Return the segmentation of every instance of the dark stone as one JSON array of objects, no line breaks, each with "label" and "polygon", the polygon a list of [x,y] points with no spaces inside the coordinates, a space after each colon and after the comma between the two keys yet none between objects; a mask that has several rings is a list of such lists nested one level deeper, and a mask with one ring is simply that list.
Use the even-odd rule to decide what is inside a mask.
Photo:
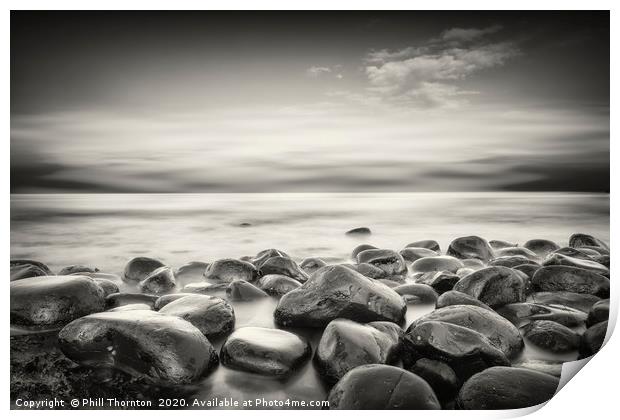
[{"label": "dark stone", "polygon": [[423,379],[417,375],[397,367],[379,364],[371,364],[357,367],[348,372],[332,389],[328,395],[329,409],[360,410],[382,410],[386,409],[407,410],[416,410],[441,409],[440,404],[431,386]]},{"label": "dark stone", "polygon": [[417,260],[412,264],[411,268],[413,272],[426,272],[449,271],[454,273],[465,266],[462,262],[456,258],[449,256],[438,256],[436,257],[424,257]]},{"label": "dark stone", "polygon": [[387,274],[389,278],[393,276],[402,276],[407,274],[407,266],[402,256],[398,253],[392,250],[382,249],[370,249],[360,252],[357,256],[357,261],[359,264],[364,263],[370,264],[380,269]]},{"label": "dark stone", "polygon": [[151,272],[160,267],[165,266],[162,262],[152,258],[146,257],[136,257],[129,261],[125,267],[122,279],[128,283],[138,283],[145,279]]},{"label": "dark stone", "polygon": [[255,327],[244,327],[233,332],[223,344],[220,355],[222,363],[228,367],[269,376],[284,377],[288,376],[302,365],[310,358],[312,351],[308,342],[295,334],[283,330]]},{"label": "dark stone", "polygon": [[234,301],[249,301],[266,297],[269,295],[264,291],[250,283],[241,280],[237,280],[230,283],[226,289],[226,293],[228,298]]},{"label": "dark stone", "polygon": [[275,256],[277,257],[272,257],[263,263],[260,269],[263,275],[276,274],[284,275],[303,283],[308,279],[308,275],[291,259],[286,257]]},{"label": "dark stone", "polygon": [[364,236],[369,235],[371,234],[371,230],[369,228],[365,227],[359,227],[350,230],[346,232],[346,235],[353,236]]},{"label": "dark stone", "polygon": [[541,266],[535,261],[531,260],[526,257],[522,256],[502,256],[493,259],[487,264],[490,266],[501,266],[510,268],[514,268],[518,266],[527,265],[533,265],[539,267]]},{"label": "dark stone", "polygon": [[405,248],[426,248],[433,251],[440,252],[440,246],[437,241],[433,240],[419,240],[421,241],[417,241],[407,244]]},{"label": "dark stone", "polygon": [[49,269],[47,265],[41,262],[35,260],[23,259],[16,259],[14,260],[10,260],[10,267],[18,266],[23,265],[32,265],[36,266],[46,273],[46,275],[51,276],[55,274]]},{"label": "dark stone", "polygon": [[553,254],[557,254],[574,258],[586,260],[593,260],[592,256],[589,254],[581,250],[575,248],[569,247],[564,247],[559,249],[552,253]]},{"label": "dark stone", "polygon": [[608,321],[609,317],[609,310],[610,300],[608,299],[597,301],[591,308],[588,313],[588,317],[586,323],[587,326],[589,327],[601,322]]},{"label": "dark stone", "polygon": [[119,287],[114,281],[102,278],[93,278],[93,281],[102,289],[104,293],[104,297],[106,297],[114,293],[118,293],[119,291]]},{"label": "dark stone", "polygon": [[559,245],[552,241],[544,239],[533,239],[528,241],[522,246],[528,249],[533,252],[541,258],[543,258],[548,254],[560,249]]},{"label": "dark stone", "polygon": [[219,259],[210,264],[204,274],[205,279],[209,282],[216,283],[221,283],[228,284],[235,280],[241,280],[249,282],[253,282],[261,275],[254,265],[248,262],[235,259]]},{"label": "dark stone", "polygon": [[314,360],[320,374],[330,383],[335,383],[349,371],[357,366],[369,364],[392,364],[396,362],[400,354],[401,345],[402,329],[392,322],[374,322],[367,324],[362,324],[346,319],[336,319],[329,323],[323,333],[317,348]]},{"label": "dark stone", "polygon": [[407,332],[412,331],[416,326],[425,322],[436,321],[441,321],[465,327],[480,333],[488,339],[492,344],[503,352],[509,360],[513,358],[522,350],[524,344],[519,330],[506,319],[494,312],[480,307],[468,305],[455,305],[441,308],[419,318],[410,325]]},{"label": "dark stone", "polygon": [[462,387],[457,398],[458,408],[470,410],[515,409],[529,407],[543,403],[552,398],[559,386],[559,378],[529,369],[509,367],[492,367],[471,377]]},{"label": "dark stone", "polygon": [[610,256],[608,255],[602,255],[598,257],[595,257],[594,259],[595,261],[609,269],[610,267]]},{"label": "dark stone", "polygon": [[363,275],[372,279],[380,279],[385,277],[388,275],[384,271],[379,268],[367,263],[363,263],[359,264],[341,264]]},{"label": "dark stone", "polygon": [[280,300],[274,314],[276,322],[280,325],[318,327],[326,325],[335,318],[346,318],[360,322],[383,321],[392,321],[399,324],[403,321],[406,310],[406,305],[402,297],[388,287],[374,282],[366,277],[344,266],[336,265],[322,268],[314,273],[305,284],[283,296]]},{"label": "dark stone", "polygon": [[404,340],[404,357],[405,366],[410,366],[413,361],[422,358],[427,358],[441,361],[448,364],[454,371],[461,381],[465,381],[474,374],[493,366],[510,366],[510,362],[504,353],[494,345],[482,334],[469,328],[447,322],[435,321],[427,321],[420,323],[416,323],[416,326],[408,331]]},{"label": "dark stone", "polygon": [[495,250],[512,247],[516,247],[519,245],[518,244],[500,240],[492,240],[490,241],[489,242],[490,246]]},{"label": "dark stone", "polygon": [[574,248],[578,248],[586,246],[591,246],[600,247],[606,250],[609,250],[609,246],[604,242],[590,235],[578,233],[572,235],[569,239],[569,246]]},{"label": "dark stone", "polygon": [[126,305],[131,304],[140,303],[144,303],[152,307],[156,301],[159,297],[155,295],[139,293],[114,293],[109,295],[105,297],[106,308],[112,308]]},{"label": "dark stone", "polygon": [[264,291],[270,295],[275,296],[281,296],[302,286],[301,283],[289,277],[281,275],[273,274],[261,277],[258,282],[259,287]]},{"label": "dark stone", "polygon": [[460,383],[456,374],[450,366],[443,362],[425,358],[421,358],[416,361],[408,370],[424,379],[432,388],[440,401],[444,402],[452,400],[458,391]]},{"label": "dark stone", "polygon": [[156,300],[152,306],[153,310],[159,311],[163,307],[172,302],[183,297],[190,296],[195,296],[195,293],[175,293],[173,294],[168,294],[160,297]]},{"label": "dark stone", "polygon": [[430,286],[423,284],[415,284],[407,283],[409,284],[400,285],[394,288],[393,290],[403,297],[408,302],[415,302],[434,303],[437,301],[438,295],[436,291]]},{"label": "dark stone", "polygon": [[300,263],[300,267],[305,273],[309,275],[313,273],[320,268],[327,266],[326,262],[318,258],[310,257],[311,258],[306,258]]},{"label": "dark stone", "polygon": [[367,244],[363,244],[356,246],[353,250],[351,256],[352,259],[357,260],[357,255],[363,251],[371,249],[378,249],[377,247]]},{"label": "dark stone", "polygon": [[232,306],[225,300],[218,297],[194,294],[189,296],[184,296],[174,300],[159,309],[159,313],[167,315],[181,318],[189,322],[201,331],[207,338],[213,338],[221,336],[229,332],[234,328],[235,322],[235,315]]},{"label": "dark stone", "polygon": [[415,281],[418,283],[424,284],[429,286],[433,288],[438,294],[442,294],[453,289],[454,286],[461,278],[457,275],[447,271],[442,271],[440,272],[432,272],[424,273]]},{"label": "dark stone", "polygon": [[42,276],[18,280],[10,282],[10,321],[12,325],[31,327],[60,327],[77,318],[96,312],[103,311],[105,306],[104,292],[92,279],[82,276]]},{"label": "dark stone", "polygon": [[587,316],[584,312],[564,306],[551,304],[546,305],[531,303],[513,303],[497,309],[497,313],[504,317],[517,327],[520,327],[535,320],[550,320],[569,327],[578,326],[585,322]]},{"label": "dark stone", "polygon": [[590,257],[590,258],[597,257],[601,255],[601,253],[593,249],[589,248],[574,248],[578,251]]},{"label": "dark stone", "polygon": [[544,266],[571,266],[586,270],[600,275],[609,278],[610,274],[609,269],[603,265],[595,261],[576,258],[554,253],[549,255],[542,264]]},{"label": "dark stone", "polygon": [[601,298],[593,295],[561,291],[557,291],[553,292],[539,292],[529,295],[526,300],[528,302],[537,303],[546,305],[553,304],[560,306],[564,306],[587,313],[595,303],[601,300]]},{"label": "dark stone", "polygon": [[581,338],[579,353],[579,358],[585,358],[593,355],[597,353],[603,345],[608,326],[608,321],[604,321],[593,325],[585,331]]},{"label": "dark stone", "polygon": [[176,288],[176,281],[172,269],[169,267],[164,266],[158,268],[153,271],[139,283],[139,288],[142,293],[153,294],[159,295],[167,293]]},{"label": "dark stone", "polygon": [[496,257],[505,257],[512,256],[510,257],[519,256],[524,257],[531,261],[537,262],[539,259],[538,255],[532,251],[524,247],[508,247],[493,251]]},{"label": "dark stone", "polygon": [[461,237],[453,240],[449,246],[447,251],[447,255],[462,259],[476,258],[482,261],[487,262],[494,257],[494,253],[488,242],[484,239],[477,236],[469,236],[467,237]]},{"label": "dark stone", "polygon": [[525,300],[524,289],[525,291],[525,284],[523,278],[510,268],[498,266],[499,267],[490,267],[479,270],[461,279],[455,284],[453,289],[470,295],[480,301],[486,304],[492,308],[496,308],[511,303],[521,302]]},{"label": "dark stone", "polygon": [[492,311],[490,307],[471,296],[467,294],[457,291],[452,290],[444,293],[440,295],[437,301],[436,305],[436,309],[439,309],[445,307],[457,305],[468,305],[477,306],[487,310]]},{"label": "dark stone", "polygon": [[208,267],[209,263],[197,261],[192,261],[176,269],[174,273],[175,278],[180,285],[203,281],[205,280],[204,274]]},{"label": "dark stone", "polygon": [[576,267],[557,265],[553,265],[540,268],[534,275],[531,281],[533,287],[535,291],[564,291],[588,294],[599,296],[605,298],[609,297],[609,279],[591,271]]},{"label": "dark stone", "polygon": [[87,266],[81,265],[73,265],[62,268],[58,273],[59,276],[66,275],[68,275],[76,273],[95,273],[101,270],[97,269],[99,268],[91,268]]},{"label": "dark stone", "polygon": [[529,340],[536,345],[552,352],[559,353],[572,351],[578,349],[580,341],[580,336],[569,328],[556,322],[547,320],[534,321],[526,325],[523,329],[523,337]]},{"label": "dark stone", "polygon": [[597,252],[601,255],[610,255],[610,251],[608,248],[604,248],[599,246],[582,246],[578,249],[580,250],[589,249],[593,250]]},{"label": "dark stone", "polygon": [[29,278],[46,276],[50,275],[46,271],[39,267],[39,266],[27,263],[22,264],[11,264],[10,271],[10,282],[17,280]]},{"label": "dark stone", "polygon": [[481,260],[474,258],[467,258],[469,259],[464,259],[460,260],[466,268],[471,268],[475,270],[481,269],[486,267],[485,262],[484,264]]},{"label": "dark stone", "polygon": [[512,268],[521,272],[525,274],[530,281],[537,270],[541,268],[541,266],[537,264],[534,264],[529,263],[525,264],[519,265],[512,267]]},{"label": "dark stone", "polygon": [[437,252],[426,248],[418,247],[419,248],[408,247],[400,251],[400,255],[408,262],[414,262],[419,259],[424,257],[428,257],[439,256]]},{"label": "dark stone", "polygon": [[199,330],[189,323],[176,317],[168,316],[156,312],[135,310],[133,311],[97,313],[75,320],[63,328],[58,335],[60,348],[67,357],[79,364],[90,367],[119,369],[133,376],[145,377],[157,383],[186,384],[197,381],[217,363],[217,355],[214,348]]},{"label": "dark stone", "polygon": [[280,250],[276,249],[267,249],[258,253],[256,257],[251,261],[256,268],[260,269],[263,263],[269,259],[273,257],[281,257],[290,258],[288,254]]}]

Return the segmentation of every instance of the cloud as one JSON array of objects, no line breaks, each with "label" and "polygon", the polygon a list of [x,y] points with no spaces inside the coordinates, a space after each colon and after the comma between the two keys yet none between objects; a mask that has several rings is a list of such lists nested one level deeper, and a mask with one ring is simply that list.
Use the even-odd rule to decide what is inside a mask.
[{"label": "cloud", "polygon": [[452,28],[445,31],[441,33],[441,39],[445,41],[457,41],[455,42],[471,41],[482,37],[486,35],[492,34],[502,29],[502,25],[494,25],[489,27],[480,29],[476,28]]},{"label": "cloud", "polygon": [[330,73],[332,72],[331,68],[327,67],[319,66],[312,66],[306,70],[306,74],[310,77],[317,78],[325,74]]}]

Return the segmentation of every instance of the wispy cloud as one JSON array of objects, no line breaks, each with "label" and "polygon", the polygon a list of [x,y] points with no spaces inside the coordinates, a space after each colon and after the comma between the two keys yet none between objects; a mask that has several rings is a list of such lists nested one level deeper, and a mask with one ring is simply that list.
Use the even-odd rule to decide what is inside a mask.
[{"label": "wispy cloud", "polygon": [[316,78],[326,74],[328,74],[332,72],[331,68],[322,66],[312,66],[306,70],[306,74],[310,77]]}]

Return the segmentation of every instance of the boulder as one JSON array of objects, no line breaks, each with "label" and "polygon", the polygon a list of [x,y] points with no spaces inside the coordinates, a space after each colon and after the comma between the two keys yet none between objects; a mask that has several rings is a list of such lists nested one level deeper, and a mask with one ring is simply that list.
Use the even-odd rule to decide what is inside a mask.
[{"label": "boulder", "polygon": [[609,246],[605,242],[590,235],[578,233],[572,235],[569,239],[569,246],[576,248],[588,246],[593,246],[602,248],[609,251]]},{"label": "boulder", "polygon": [[530,282],[534,274],[537,270],[541,268],[542,267],[538,264],[534,264],[529,263],[525,264],[519,265],[512,267],[512,268],[519,271],[523,273],[527,276],[527,277]]},{"label": "boulder", "polygon": [[600,275],[609,278],[610,273],[607,267],[595,261],[580,259],[555,253],[549,255],[542,264],[544,267],[553,266],[570,266],[589,271]]},{"label": "boulder", "polygon": [[204,281],[204,274],[208,267],[209,263],[198,261],[193,261],[183,265],[175,270],[174,273],[175,278],[180,285],[183,285],[191,283]]},{"label": "boulder", "polygon": [[273,274],[261,277],[258,282],[259,287],[268,294],[274,296],[281,296],[302,286],[300,282],[289,277],[282,275]]},{"label": "boulder", "polygon": [[186,384],[195,382],[205,375],[217,362],[217,353],[205,336],[190,323],[176,317],[168,316],[152,311],[129,311],[97,313],[80,318],[65,326],[58,335],[59,344],[62,351],[68,358],[81,365],[98,368],[115,368],[137,377],[143,377],[156,383],[171,384]]},{"label": "boulder", "polygon": [[105,304],[106,308],[112,308],[131,304],[142,303],[149,305],[152,308],[155,302],[159,297],[155,295],[139,293],[126,293],[122,292],[120,293],[113,293],[105,297]]},{"label": "boulder", "polygon": [[475,258],[485,262],[487,262],[495,256],[492,248],[486,240],[477,236],[469,236],[467,237],[460,237],[453,240],[449,246],[447,251],[447,255],[462,259]]},{"label": "boulder", "polygon": [[284,275],[303,283],[307,280],[308,276],[293,260],[287,257],[275,256],[277,257],[271,257],[262,264],[260,269],[263,275],[276,274]]},{"label": "boulder", "polygon": [[604,321],[593,325],[588,328],[581,337],[579,352],[579,358],[585,358],[594,355],[600,350],[604,342],[608,326],[608,321]]},{"label": "boulder", "polygon": [[490,267],[479,270],[459,280],[454,286],[454,290],[468,294],[492,308],[496,308],[511,303],[521,302],[525,300],[525,283],[522,277],[518,275],[515,271],[509,268],[500,266]]},{"label": "boulder", "polygon": [[395,276],[402,276],[407,274],[407,266],[402,256],[398,253],[392,250],[382,249],[370,249],[360,252],[357,256],[357,261],[359,264],[364,263],[370,264],[380,269],[387,274],[388,278]]},{"label": "boulder", "polygon": [[417,260],[412,264],[411,268],[413,272],[428,272],[447,271],[455,273],[460,269],[464,267],[464,264],[456,258],[448,256],[439,256],[435,257],[424,257]]},{"label": "boulder", "polygon": [[438,295],[436,291],[430,286],[423,284],[413,284],[409,283],[407,284],[399,285],[393,288],[395,292],[404,297],[405,301],[410,302],[435,303],[437,301]]},{"label": "boulder", "polygon": [[490,368],[471,377],[462,387],[457,398],[457,404],[460,409],[475,410],[513,409],[524,408],[544,403],[553,397],[559,385],[559,378],[529,369],[510,367],[498,367]]},{"label": "boulder", "polygon": [[51,275],[39,266],[33,264],[26,263],[22,264],[11,264],[10,269],[10,282],[17,280],[28,278],[39,277]]},{"label": "boulder", "polygon": [[508,247],[493,251],[496,257],[505,257],[512,256],[510,257],[520,256],[535,262],[539,260],[539,256],[532,251],[524,247]]},{"label": "boulder", "polygon": [[391,321],[399,324],[403,321],[406,310],[406,305],[402,297],[388,287],[374,282],[368,278],[346,267],[335,265],[322,268],[315,272],[303,286],[282,296],[274,313],[275,320],[279,325],[317,327],[325,326],[331,321],[337,318],[345,318],[360,322],[383,321]]},{"label": "boulder", "polygon": [[118,284],[111,280],[106,279],[102,278],[94,278],[93,281],[102,289],[104,293],[104,297],[106,297],[114,293],[118,293],[119,292],[119,288]]},{"label": "boulder", "polygon": [[10,321],[12,325],[27,327],[42,327],[53,328],[62,326],[77,318],[96,312],[103,311],[105,306],[104,292],[92,279],[82,276],[42,276],[31,278],[23,279],[10,282]]},{"label": "boulder", "polygon": [[536,262],[523,256],[502,256],[493,259],[487,264],[490,266],[501,266],[510,268],[514,268],[518,266],[526,265],[530,265],[537,266],[539,269],[540,265]]},{"label": "boulder", "polygon": [[359,264],[341,264],[363,275],[372,279],[379,279],[384,278],[388,275],[384,271],[378,268],[373,265],[366,263]]},{"label": "boulder", "polygon": [[475,270],[481,269],[486,267],[485,262],[484,264],[481,260],[474,258],[466,258],[468,259],[464,259],[460,260],[466,268],[471,268]]},{"label": "boulder", "polygon": [[306,258],[300,263],[300,267],[305,273],[309,275],[311,274],[320,268],[324,267],[324,266],[328,265],[326,262],[318,258],[310,257],[311,258]]},{"label": "boulder", "polygon": [[608,255],[602,255],[598,257],[594,257],[594,260],[598,263],[608,268],[609,270],[610,266],[610,256]]},{"label": "boulder", "polygon": [[549,351],[556,353],[560,353],[573,351],[579,348],[580,339],[580,335],[569,328],[556,322],[547,320],[538,320],[527,324],[523,329],[523,336],[534,344]]},{"label": "boulder", "polygon": [[163,266],[154,270],[145,278],[138,285],[141,292],[149,294],[161,295],[169,292],[176,288],[176,281],[172,269],[169,267]]},{"label": "boulder", "polygon": [[517,327],[520,327],[536,320],[550,320],[569,327],[580,326],[585,321],[587,316],[584,312],[561,305],[549,304],[537,304],[528,302],[526,303],[517,303],[506,305],[496,310],[498,314],[504,317]]},{"label": "boulder", "polygon": [[101,271],[97,268],[92,268],[87,266],[81,265],[71,265],[61,269],[58,273],[59,276],[66,275],[68,275],[76,273],[95,273],[99,271]]},{"label": "boulder", "polygon": [[235,280],[241,280],[249,282],[254,282],[261,275],[254,265],[248,262],[235,259],[219,259],[210,264],[204,274],[205,279],[209,282],[220,284],[228,284]]},{"label": "boulder", "polygon": [[551,253],[561,248],[559,245],[552,241],[544,239],[533,239],[528,241],[522,246],[535,253],[538,257],[543,258],[550,253]]},{"label": "boulder", "polygon": [[446,363],[436,360],[421,358],[416,361],[408,370],[424,379],[432,388],[440,401],[444,402],[452,400],[458,391],[460,383],[456,374],[452,368]]},{"label": "boulder", "polygon": [[186,296],[196,296],[192,293],[175,293],[173,294],[168,294],[160,297],[156,300],[152,306],[152,309],[158,311],[165,306],[170,303],[176,300]]},{"label": "boulder", "polygon": [[320,374],[330,383],[335,383],[349,371],[357,366],[369,364],[391,364],[396,362],[399,358],[401,346],[402,329],[392,322],[372,322],[368,324],[362,324],[346,319],[337,319],[330,322],[324,330],[315,354],[314,361]]},{"label": "boulder", "polygon": [[352,236],[367,236],[371,234],[371,230],[367,227],[357,227],[359,228],[354,228],[347,231],[345,235]]},{"label": "boulder", "polygon": [[586,324],[589,327],[601,322],[608,321],[609,317],[609,308],[610,302],[609,298],[604,300],[601,300],[593,304],[593,306],[589,309]]},{"label": "boulder", "polygon": [[588,294],[560,291],[556,291],[554,292],[537,292],[532,294],[527,297],[526,301],[529,302],[547,305],[565,306],[574,309],[587,313],[595,303],[601,300],[600,297]]},{"label": "boulder", "polygon": [[233,332],[223,344],[220,355],[222,363],[228,367],[269,376],[282,377],[288,376],[302,365],[310,358],[312,352],[309,342],[297,335],[283,330],[255,327],[244,327]]},{"label": "boulder", "polygon": [[250,283],[240,280],[235,280],[229,284],[226,290],[226,294],[229,299],[233,301],[249,301],[266,297],[269,295],[264,291]]},{"label": "boulder", "polygon": [[161,261],[147,257],[137,257],[130,260],[125,267],[122,279],[126,282],[132,284],[138,283],[143,280],[154,270],[165,265]]},{"label": "boulder", "polygon": [[202,333],[209,338],[215,338],[223,335],[229,332],[234,328],[235,322],[235,314],[233,308],[226,300],[212,296],[194,294],[194,295],[180,297],[172,301],[159,309],[159,313],[170,316],[179,317],[189,322],[197,328]]},{"label": "boulder", "polygon": [[570,257],[585,260],[593,260],[592,255],[579,249],[574,248],[570,247],[564,247],[559,249],[548,255],[549,256],[552,254],[556,254]]},{"label": "boulder", "polygon": [[437,252],[441,252],[440,247],[440,246],[437,241],[433,240],[419,240],[421,241],[417,241],[407,244],[405,248],[424,248]]},{"label": "boulder", "polygon": [[356,246],[352,251],[351,258],[355,260],[357,260],[357,255],[363,251],[371,249],[378,249],[377,247],[367,244],[363,244]]},{"label": "boulder", "polygon": [[534,275],[531,281],[534,291],[550,292],[563,291],[587,294],[599,296],[605,298],[609,297],[609,279],[592,271],[576,267],[560,265],[553,265],[540,268]]},{"label": "boulder", "polygon": [[46,273],[45,275],[51,276],[55,274],[49,269],[47,265],[41,262],[35,260],[23,259],[13,259],[11,260],[10,261],[10,267],[12,268],[16,266],[27,265],[32,265],[38,267],[42,272]]},{"label": "boulder", "polygon": [[470,305],[475,306],[492,311],[492,310],[489,306],[469,295],[461,292],[452,290],[441,294],[437,300],[436,309],[457,305]]},{"label": "boulder", "polygon": [[281,257],[290,258],[288,254],[280,250],[276,249],[267,249],[258,253],[255,258],[250,261],[256,268],[260,269],[263,263],[269,259],[276,256]]},{"label": "boulder", "polygon": [[441,255],[437,252],[426,248],[419,247],[417,248],[409,247],[405,248],[399,252],[406,262],[414,262],[419,259],[425,257],[432,257]]},{"label": "boulder", "polygon": [[397,367],[379,364],[370,364],[357,367],[348,372],[332,389],[327,398],[329,402],[329,409],[360,410],[383,410],[387,409],[406,410],[417,410],[440,409],[441,407],[436,395],[430,385],[418,375]]}]

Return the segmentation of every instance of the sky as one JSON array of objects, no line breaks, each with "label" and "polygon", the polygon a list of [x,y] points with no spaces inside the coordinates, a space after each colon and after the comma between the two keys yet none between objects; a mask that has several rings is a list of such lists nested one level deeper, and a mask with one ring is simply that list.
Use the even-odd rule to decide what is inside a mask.
[{"label": "sky", "polygon": [[11,13],[11,193],[297,192],[500,191],[609,191],[609,12],[61,12],[15,12]]}]

